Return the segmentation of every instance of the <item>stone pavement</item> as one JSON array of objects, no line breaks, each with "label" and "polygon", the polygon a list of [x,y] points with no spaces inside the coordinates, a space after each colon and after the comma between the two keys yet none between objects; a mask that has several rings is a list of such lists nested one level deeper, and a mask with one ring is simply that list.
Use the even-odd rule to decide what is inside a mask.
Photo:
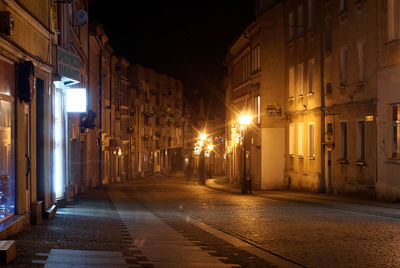
[{"label": "stone pavement", "polygon": [[[112,203],[105,193],[103,189],[93,189],[87,193],[77,197],[74,203],[65,208],[59,208],[55,217],[51,220],[44,219],[42,225],[31,225],[29,231],[23,232],[8,238],[16,241],[17,251],[17,257],[5,267],[43,267],[45,263],[47,267],[51,267],[51,264],[57,262],[54,266],[61,267],[80,267],[72,264],[78,258],[89,264],[96,260],[90,257],[94,254],[106,255],[109,254],[117,254],[115,261],[119,263],[121,267],[129,267],[130,265],[123,264],[126,260],[125,256],[121,259],[120,254],[124,252],[125,246],[118,224],[118,216]],[[64,255],[68,253],[69,257],[64,259],[66,263],[60,264],[60,255]],[[70,251],[58,251],[55,249],[72,250]],[[92,264],[96,267],[102,267],[97,264]],[[113,267],[117,267],[114,262]]]},{"label": "stone pavement", "polygon": [[[322,205],[340,206],[346,204],[350,204],[357,209],[364,210],[363,212],[374,214],[378,214],[381,216],[386,216],[400,219],[400,202],[391,202],[358,196],[331,194],[319,193],[276,190],[253,190],[252,195],[258,197],[284,201],[308,203]],[[228,182],[224,177],[213,177],[215,178],[208,179],[205,186],[209,188],[237,194],[241,192],[241,186]]]}]

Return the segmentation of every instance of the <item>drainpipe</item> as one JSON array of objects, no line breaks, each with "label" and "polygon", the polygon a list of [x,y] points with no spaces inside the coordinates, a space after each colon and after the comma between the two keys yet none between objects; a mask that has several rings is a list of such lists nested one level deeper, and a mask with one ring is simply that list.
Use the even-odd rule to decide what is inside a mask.
[{"label": "drainpipe", "polygon": [[[100,146],[99,151],[99,185],[103,184],[102,183],[102,168],[103,164],[102,153],[102,87],[103,83],[102,76],[102,66],[103,50],[104,48],[102,47],[99,54],[99,73],[98,71],[99,77],[99,108],[98,112],[99,114],[98,118],[99,122],[99,145],[97,146]],[[101,42],[100,40],[100,45],[102,46]]]},{"label": "drainpipe", "polygon": [[320,3],[320,10],[321,8],[320,17],[320,69],[321,91],[320,89],[321,95],[321,174],[320,187],[319,192],[326,192],[325,177],[325,108],[324,75],[324,45],[323,32],[324,24],[323,20],[325,16],[324,15],[324,4]]}]

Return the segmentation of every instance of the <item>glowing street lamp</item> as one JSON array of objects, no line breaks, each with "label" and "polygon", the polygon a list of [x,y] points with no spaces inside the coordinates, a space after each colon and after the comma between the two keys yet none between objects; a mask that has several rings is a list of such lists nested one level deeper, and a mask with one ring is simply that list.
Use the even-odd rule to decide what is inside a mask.
[{"label": "glowing street lamp", "polygon": [[242,188],[242,194],[244,194],[248,192],[246,191],[251,191],[248,186],[247,183],[246,164],[246,133],[247,127],[252,121],[252,116],[250,115],[240,115],[238,118],[239,124],[242,126],[243,130],[243,157],[244,161],[243,166]]},{"label": "glowing street lamp", "polygon": [[205,136],[207,135],[203,133],[201,134],[200,135],[200,139],[201,141],[205,141],[207,136]]},{"label": "glowing street lamp", "polygon": [[243,126],[247,126],[247,125],[251,124],[252,120],[252,116],[250,115],[242,115],[238,117],[239,123],[239,124]]}]

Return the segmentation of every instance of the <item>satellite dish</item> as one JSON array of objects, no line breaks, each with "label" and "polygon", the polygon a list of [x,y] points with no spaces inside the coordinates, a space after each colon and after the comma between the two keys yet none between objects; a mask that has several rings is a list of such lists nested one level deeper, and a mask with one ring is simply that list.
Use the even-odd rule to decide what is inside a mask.
[{"label": "satellite dish", "polygon": [[88,21],[88,15],[86,11],[82,10],[78,10],[76,13],[76,26],[81,26],[85,25]]}]

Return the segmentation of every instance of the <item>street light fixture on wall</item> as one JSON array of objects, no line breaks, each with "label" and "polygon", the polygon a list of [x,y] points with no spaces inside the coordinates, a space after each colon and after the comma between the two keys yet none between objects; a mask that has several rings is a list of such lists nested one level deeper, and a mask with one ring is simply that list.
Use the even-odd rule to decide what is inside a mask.
[{"label": "street light fixture on wall", "polygon": [[244,160],[243,167],[242,187],[242,194],[244,194],[248,192],[248,191],[251,192],[251,189],[249,189],[249,186],[247,182],[246,165],[246,139],[247,133],[246,133],[248,125],[250,125],[252,121],[252,116],[250,115],[240,115],[238,118],[239,123],[243,129],[243,162]]},{"label": "street light fixture on wall", "polygon": [[209,158],[209,152],[213,149],[213,145],[208,142],[210,141],[207,141],[207,136],[205,133],[201,133],[199,137],[199,140],[195,143],[194,154],[199,155],[199,163],[198,167],[199,179],[199,184],[204,185],[205,183],[205,156]]}]

